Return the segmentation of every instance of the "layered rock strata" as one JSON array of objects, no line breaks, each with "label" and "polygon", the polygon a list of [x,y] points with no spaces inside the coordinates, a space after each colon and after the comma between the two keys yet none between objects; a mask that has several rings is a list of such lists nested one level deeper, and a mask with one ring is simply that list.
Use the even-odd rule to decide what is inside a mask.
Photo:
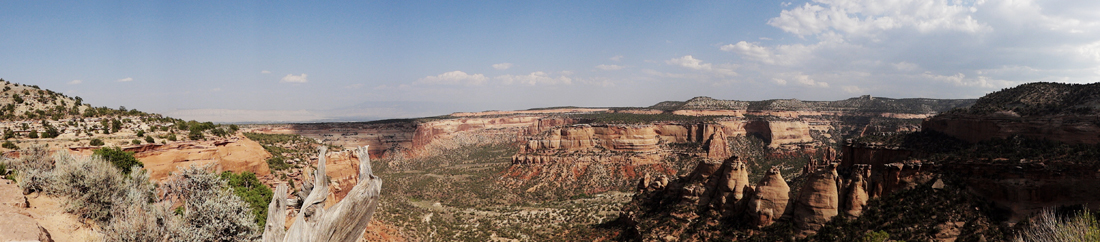
[{"label": "layered rock strata", "polygon": [[[243,136],[234,136],[229,138],[206,141],[193,141],[175,142],[167,144],[149,144],[134,146],[122,147],[123,151],[134,152],[135,157],[139,159],[150,173],[150,178],[155,181],[162,181],[181,167],[185,168],[191,165],[202,166],[212,163],[217,171],[252,172],[259,177],[268,176],[271,172],[266,160],[272,156],[258,143]],[[96,147],[75,147],[68,149],[70,153],[86,156],[91,155]]]}]

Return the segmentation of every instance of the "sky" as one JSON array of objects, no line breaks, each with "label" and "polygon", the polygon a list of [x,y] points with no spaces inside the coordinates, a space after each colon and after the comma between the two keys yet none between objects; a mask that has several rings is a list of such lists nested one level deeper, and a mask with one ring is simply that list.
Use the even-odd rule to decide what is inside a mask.
[{"label": "sky", "polygon": [[472,111],[525,109],[550,106],[643,107],[670,100],[681,101],[697,96],[741,100],[787,99],[838,100],[863,95],[899,98],[977,98],[990,92],[1029,82],[1090,83],[1100,81],[1100,1],[989,0],[965,1],[920,0],[708,1],[368,1],[339,2],[235,1],[30,1],[0,0],[0,78],[82,97],[86,103],[114,108],[120,106],[186,119],[221,122],[299,122],[420,117]]}]

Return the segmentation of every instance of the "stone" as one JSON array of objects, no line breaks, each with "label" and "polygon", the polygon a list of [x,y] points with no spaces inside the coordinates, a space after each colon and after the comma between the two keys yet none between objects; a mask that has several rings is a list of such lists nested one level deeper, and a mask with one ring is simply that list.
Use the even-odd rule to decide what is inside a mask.
[{"label": "stone", "polygon": [[794,224],[799,232],[798,236],[803,237],[815,234],[817,230],[834,217],[839,214],[839,194],[838,183],[839,177],[836,171],[836,164],[830,164],[823,168],[817,169],[811,174],[801,190],[799,195],[795,201],[792,214]]},{"label": "stone", "polygon": [[48,232],[35,221],[34,219],[27,215],[18,213],[9,208],[4,208],[0,210],[0,236],[0,240],[7,241],[31,241],[52,242],[53,240]]},{"label": "stone", "polygon": [[712,133],[706,141],[705,145],[707,152],[707,159],[723,160],[732,156],[729,150],[729,147],[727,143],[727,138],[722,128],[717,125],[707,125],[707,131]]},{"label": "stone", "polygon": [[855,218],[860,216],[870,197],[867,191],[868,184],[866,179],[871,175],[870,165],[864,164],[859,164],[854,167],[850,178],[846,181],[844,202],[843,206],[845,215],[846,215],[850,218]]},{"label": "stone", "polygon": [[750,197],[747,203],[746,212],[752,224],[758,228],[762,228],[771,224],[785,213],[788,204],[790,188],[783,178],[778,167],[772,167],[766,174],[757,184],[755,191]]}]

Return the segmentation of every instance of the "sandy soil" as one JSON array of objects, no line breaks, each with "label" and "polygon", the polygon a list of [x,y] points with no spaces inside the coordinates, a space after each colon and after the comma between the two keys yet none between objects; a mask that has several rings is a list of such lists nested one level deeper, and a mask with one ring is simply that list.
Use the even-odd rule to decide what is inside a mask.
[{"label": "sandy soil", "polygon": [[91,226],[83,224],[76,215],[65,212],[64,206],[61,202],[64,198],[59,198],[36,194],[26,195],[30,207],[27,211],[39,224],[49,232],[52,238],[57,242],[96,241],[100,241],[101,234]]}]

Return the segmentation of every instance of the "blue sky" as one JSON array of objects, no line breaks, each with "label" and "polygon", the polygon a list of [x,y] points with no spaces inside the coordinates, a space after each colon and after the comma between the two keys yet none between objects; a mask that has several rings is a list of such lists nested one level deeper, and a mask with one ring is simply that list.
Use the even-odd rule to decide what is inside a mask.
[{"label": "blue sky", "polygon": [[915,1],[820,0],[816,1],[631,1],[325,2],[202,2],[0,1],[0,78],[19,83],[31,84],[81,97],[93,105],[134,108],[182,118],[215,121],[305,121],[325,119],[369,119],[426,116],[461,111],[508,110],[552,106],[647,106],[664,100],[685,100],[695,96],[745,100],[792,98],[807,100],[836,100],[866,94],[890,97],[975,98],[992,91],[1032,81],[1083,83],[1100,81],[1100,4],[1096,1]]}]

